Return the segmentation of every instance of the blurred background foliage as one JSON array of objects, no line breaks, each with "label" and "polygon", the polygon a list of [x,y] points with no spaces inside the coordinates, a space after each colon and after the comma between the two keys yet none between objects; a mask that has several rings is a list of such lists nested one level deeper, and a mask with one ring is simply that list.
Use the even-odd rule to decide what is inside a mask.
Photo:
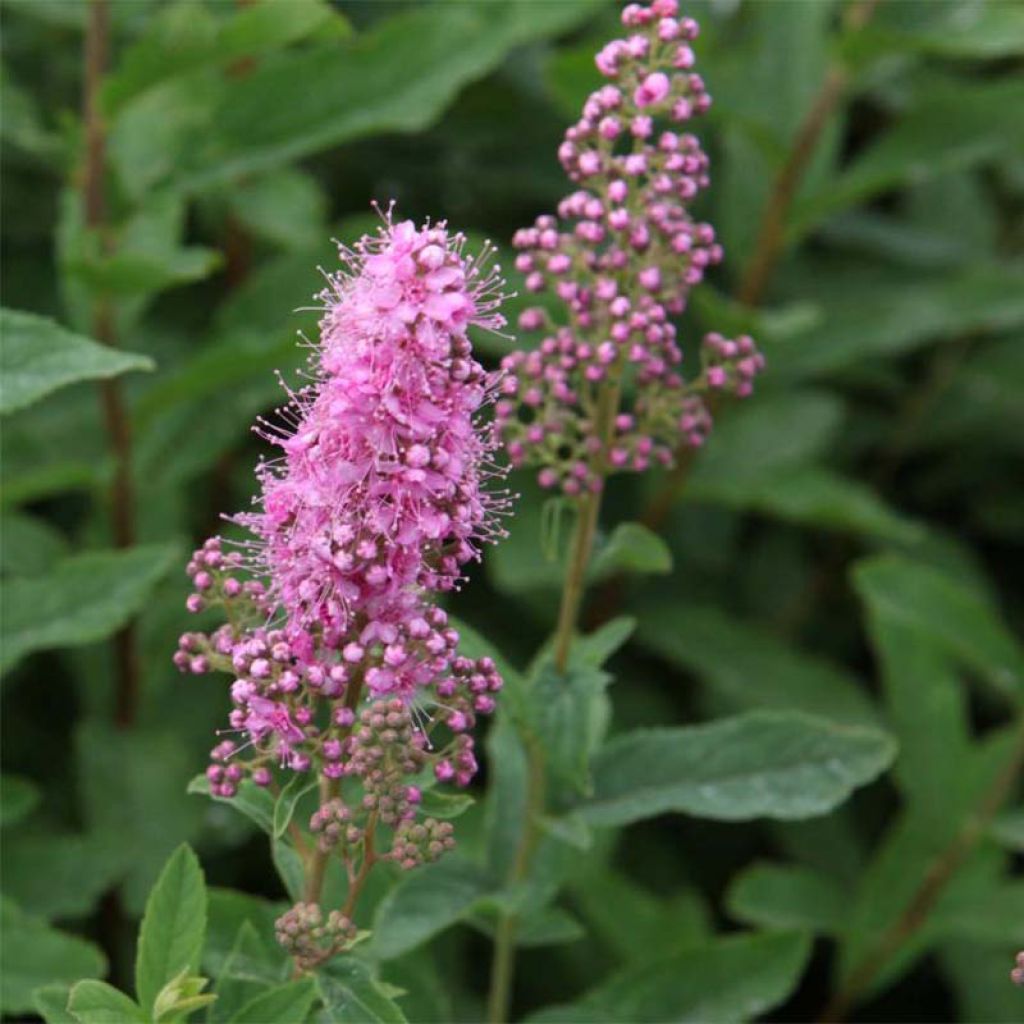
[{"label": "blurred background foliage", "polygon": [[[1010,873],[1024,850],[1024,808],[1014,801],[1024,660],[1011,628],[1022,620],[1024,397],[1024,6],[1012,0],[692,0],[684,9],[702,22],[697,59],[716,102],[699,129],[715,175],[700,216],[717,225],[727,261],[694,296],[682,335],[747,328],[764,344],[769,368],[753,401],[723,411],[711,441],[667,502],[664,478],[614,482],[606,521],[647,518],[665,540],[635,553],[634,574],[594,593],[591,623],[623,611],[639,622],[632,640],[613,660],[613,728],[694,722],[739,708],[797,708],[846,723],[885,723],[901,743],[893,771],[831,815],[805,823],[715,823],[674,816],[599,834],[529,942],[518,973],[517,1014],[590,992],[589,1019],[659,1019],[659,1006],[604,983],[747,924],[764,931],[699,967],[723,991],[754,986],[731,1003],[697,1003],[698,1019],[808,1019],[853,978],[860,1020],[1020,1020],[1024,996],[1006,980],[1013,950],[1024,945],[1024,884]],[[169,659],[186,621],[184,556],[227,512],[247,507],[260,445],[248,428],[282,400],[274,369],[292,380],[303,356],[295,332],[314,332],[318,267],[336,264],[332,238],[349,241],[374,223],[369,201],[396,199],[402,216],[439,218],[500,246],[568,190],[554,154],[563,130],[597,82],[592,53],[617,31],[617,6],[606,2],[329,3],[324,0],[113,2],[109,69],[95,97],[107,133],[102,216],[88,216],[88,133],[82,119],[84,2],[3,0],[3,306],[4,340],[2,552],[4,1011],[28,1014],[33,987],[105,970],[124,978],[134,920],[163,861],[182,839],[197,846],[214,890],[210,957],[223,956],[243,915],[281,896],[262,837],[225,807],[185,793],[228,709],[224,685],[178,676]],[[542,557],[542,501],[529,480],[514,480],[523,495],[507,543],[494,550],[452,609],[520,667],[548,634],[557,600],[558,566]],[[412,1019],[478,1018],[487,976],[486,912],[466,912],[470,920],[410,952],[396,939],[383,976],[407,991]],[[483,801],[460,820],[460,843],[472,857],[486,832]],[[138,695],[118,693],[126,671],[115,631],[135,648]],[[103,419],[113,393],[128,409],[119,446]],[[491,362],[512,344],[494,336],[476,339]],[[810,935],[814,949],[770,942]]]}]

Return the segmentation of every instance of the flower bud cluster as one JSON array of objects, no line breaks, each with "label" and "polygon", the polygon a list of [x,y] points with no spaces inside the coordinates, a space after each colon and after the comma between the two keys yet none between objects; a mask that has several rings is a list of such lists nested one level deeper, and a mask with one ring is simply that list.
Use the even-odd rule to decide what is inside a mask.
[{"label": "flower bud cluster", "polygon": [[543,307],[529,307],[519,317],[522,330],[543,332],[537,348],[508,355],[495,419],[507,442],[512,464],[538,467],[540,485],[572,495],[599,490],[605,477],[615,471],[643,471],[654,463],[668,464],[678,443],[702,444],[711,418],[702,395],[723,389],[744,398],[764,363],[749,337],[732,341],[708,334],[703,347],[708,372],[686,381],[681,372],[682,353],[671,317],[684,311],[689,291],[723,255],[711,225],[693,221],[688,206],[709,183],[707,158],[685,124],[711,104],[702,77],[692,72],[697,23],[679,16],[677,0],[656,0],[648,6],[630,3],[621,16],[629,34],[608,44],[596,57],[597,68],[610,81],[590,96],[577,123],[568,129],[558,155],[569,178],[580,187],[560,202],[556,216],[544,215],[514,236],[517,263],[530,293],[551,293],[566,312],[558,324]]},{"label": "flower bud cluster", "polygon": [[310,969],[351,945],[357,934],[355,925],[339,911],[331,911],[325,920],[321,909],[317,904],[300,902],[296,904],[275,921],[275,932],[277,940],[295,959],[300,969]]},{"label": "flower bud cluster", "polygon": [[1016,956],[1015,961],[1015,965],[1010,974],[1011,980],[1014,984],[1024,987],[1024,951],[1020,951]]},{"label": "flower bud cluster", "polygon": [[403,869],[409,870],[422,864],[436,861],[441,855],[455,848],[454,827],[450,822],[427,818],[422,822],[403,822],[396,832],[390,855]]}]

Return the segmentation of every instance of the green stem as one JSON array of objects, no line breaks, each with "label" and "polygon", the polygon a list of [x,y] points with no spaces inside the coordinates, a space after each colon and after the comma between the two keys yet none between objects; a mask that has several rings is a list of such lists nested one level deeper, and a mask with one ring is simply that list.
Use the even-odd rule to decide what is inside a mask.
[{"label": "green stem", "polygon": [[580,499],[569,564],[562,594],[558,623],[555,636],[555,666],[560,674],[565,672],[585,587],[587,570],[595,537],[600,505],[600,494],[589,493]]},{"label": "green stem", "polygon": [[[304,890],[304,900],[308,903],[319,903],[321,899],[329,853],[315,845],[305,865],[306,871]],[[340,789],[340,780],[322,777],[320,781],[320,799],[322,805],[338,796]],[[346,695],[344,707],[354,710],[360,700],[363,684],[362,677],[352,681]]]},{"label": "green stem", "polygon": [[[528,771],[526,803],[522,833],[507,881],[510,889],[524,881],[528,873],[531,859],[539,837],[537,822],[543,811],[545,800],[544,764],[542,750],[534,737],[529,737],[525,744]],[[491,1024],[504,1024],[508,1021],[515,961],[515,946],[519,925],[519,915],[509,914],[500,917],[497,925],[491,973],[487,1021]]]}]

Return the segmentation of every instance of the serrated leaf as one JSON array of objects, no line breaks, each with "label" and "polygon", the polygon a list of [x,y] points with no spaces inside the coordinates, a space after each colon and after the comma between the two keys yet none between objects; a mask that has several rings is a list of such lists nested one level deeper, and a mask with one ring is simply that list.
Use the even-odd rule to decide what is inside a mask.
[{"label": "serrated leaf", "polygon": [[152,370],[156,366],[149,357],[112,348],[70,331],[48,318],[17,310],[1,309],[0,314],[0,331],[3,337],[0,364],[0,414],[5,415],[17,411],[62,388],[80,381],[107,379],[132,370]]},{"label": "serrated leaf", "polygon": [[146,1024],[148,1019],[139,1006],[129,997],[104,981],[86,980],[75,984],[70,991],[68,1007],[70,1013],[81,1024]]},{"label": "serrated leaf", "polygon": [[725,821],[767,817],[798,819],[826,813],[847,798],[854,789],[871,781],[887,767],[896,753],[892,739],[878,730],[840,726],[826,720],[793,712],[754,712],[699,726],[642,730],[616,737],[603,748],[594,761],[594,792],[577,810],[587,820],[598,825],[621,825],[673,811]]},{"label": "serrated leaf", "polygon": [[52,928],[44,922],[23,912],[8,898],[0,896],[0,933],[4,934],[3,951],[3,969],[0,973],[0,1012],[7,1014],[29,1013],[34,1009],[33,993],[36,989],[59,982],[69,984],[79,979],[102,975],[106,969],[106,959],[98,947],[80,938]]},{"label": "serrated leaf", "polygon": [[462,919],[479,899],[490,890],[488,879],[475,865],[459,857],[451,855],[405,876],[385,897],[377,909],[367,954],[378,960],[392,959],[414,948]]},{"label": "serrated leaf", "polygon": [[151,892],[140,928],[135,977],[139,1002],[147,1013],[151,1013],[161,989],[184,970],[195,971],[198,967],[206,929],[207,898],[203,874],[195,855],[187,845],[182,845],[172,855]]},{"label": "serrated leaf", "polygon": [[176,545],[151,545],[120,551],[83,553],[63,560],[48,574],[12,580],[5,585],[5,611],[0,628],[0,670],[6,672],[27,654],[53,647],[68,647],[91,643],[109,636],[140,610],[155,584],[165,575],[178,556]]}]

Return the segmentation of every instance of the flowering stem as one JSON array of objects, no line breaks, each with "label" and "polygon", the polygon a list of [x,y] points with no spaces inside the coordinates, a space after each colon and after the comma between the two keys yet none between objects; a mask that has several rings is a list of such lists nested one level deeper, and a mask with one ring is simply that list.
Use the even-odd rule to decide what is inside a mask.
[{"label": "flowering stem", "polygon": [[[531,859],[539,836],[537,824],[545,803],[545,786],[543,752],[539,744],[533,736],[527,736],[524,742],[527,759],[527,790],[522,833],[507,882],[510,889],[524,881],[528,873]],[[518,914],[500,915],[496,929],[488,1005],[488,1024],[503,1024],[508,1020],[514,971],[515,943],[519,925]]]},{"label": "flowering stem", "polygon": [[579,500],[569,565],[562,594],[558,623],[555,638],[555,666],[560,674],[565,672],[585,587],[586,574],[594,541],[600,507],[600,494],[588,493]]},{"label": "flowering stem", "polygon": [[905,942],[909,940],[925,923],[947,884],[976,846],[993,818],[1010,795],[1024,764],[1024,716],[1017,720],[1013,745],[1006,762],[984,794],[978,807],[944,851],[934,860],[902,913],[854,968],[845,984],[832,996],[820,1019],[822,1024],[837,1024],[845,1018],[854,1004]]},{"label": "flowering stem", "polygon": [[[313,849],[310,857],[306,864],[307,871],[304,890],[305,903],[319,903],[321,899],[329,852],[316,845]],[[320,804],[324,805],[338,796],[340,789],[340,780],[332,779],[322,776],[320,780]],[[364,679],[360,676],[353,680],[345,696],[344,707],[354,710],[361,698]],[[368,827],[367,834],[367,851],[372,851],[372,832]],[[368,854],[362,868],[368,870],[367,861],[373,859]],[[354,903],[352,891],[350,889],[349,900]]]}]

